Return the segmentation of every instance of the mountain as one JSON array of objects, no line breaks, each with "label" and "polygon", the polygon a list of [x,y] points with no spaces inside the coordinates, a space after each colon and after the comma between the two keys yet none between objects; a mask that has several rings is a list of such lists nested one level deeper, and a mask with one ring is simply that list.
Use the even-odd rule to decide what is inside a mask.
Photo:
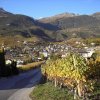
[{"label": "mountain", "polygon": [[39,21],[43,23],[48,23],[55,26],[59,27],[60,30],[57,30],[55,34],[59,37],[58,35],[60,34],[61,40],[65,40],[67,38],[74,38],[72,37],[77,38],[75,37],[84,38],[91,38],[100,37],[100,13],[96,13],[91,15],[82,15],[70,14],[66,13],[68,14],[64,13],[66,14],[61,14],[51,17],[40,19]]},{"label": "mountain", "polygon": [[[47,22],[47,18],[46,21],[44,19],[44,23],[47,23],[45,22],[49,23],[53,25],[55,25],[62,29],[72,28],[76,28],[85,27],[86,25],[86,27],[90,26],[90,27],[95,25],[96,27],[100,22],[100,20],[96,19],[96,17],[94,17],[86,15],[81,15],[81,16],[67,17],[57,19],[59,18],[56,19],[55,17],[55,21],[53,17],[50,21],[50,19],[48,19],[48,22]],[[43,20],[42,21],[43,23]]]},{"label": "mountain", "polygon": [[57,20],[64,18],[72,17],[79,16],[73,13],[63,13],[61,14],[60,14],[53,16],[45,18],[42,18],[41,21],[42,22],[48,23],[52,21]]},{"label": "mountain", "polygon": [[2,8],[0,8],[0,17],[6,17],[10,15],[11,15],[13,14],[6,11]]},{"label": "mountain", "polygon": [[54,40],[45,33],[50,33],[52,31],[57,30],[57,27],[52,26],[54,25],[46,24],[42,23],[37,20],[32,18],[25,15],[15,14],[10,13],[1,8],[0,9],[0,36],[15,36],[19,35],[25,37],[25,38],[29,38],[34,37],[38,39],[36,40],[50,41]]},{"label": "mountain", "polygon": [[72,38],[80,38],[84,39],[89,38],[95,38],[99,37],[100,39],[100,13],[95,13],[91,15],[82,15],[71,13],[64,13],[49,17],[40,19],[38,20],[32,18],[25,15],[18,14],[14,14],[6,11],[4,9],[0,8],[0,39],[6,37],[8,38],[10,35],[10,39],[15,37],[16,38],[20,37],[26,39],[28,38],[29,40],[31,39],[33,41],[61,41],[66,40]]},{"label": "mountain", "polygon": [[95,12],[97,13],[92,14],[92,16],[98,19],[100,19],[100,12]]}]

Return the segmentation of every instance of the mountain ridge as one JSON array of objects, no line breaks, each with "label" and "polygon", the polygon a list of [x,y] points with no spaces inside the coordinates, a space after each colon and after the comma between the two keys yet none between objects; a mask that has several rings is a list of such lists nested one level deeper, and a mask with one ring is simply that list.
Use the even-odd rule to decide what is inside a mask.
[{"label": "mountain ridge", "polygon": [[63,35],[69,38],[73,38],[73,34],[76,34],[74,35],[75,39],[77,37],[81,38],[80,37],[85,39],[86,38],[90,38],[94,37],[92,38],[100,37],[100,22],[99,15],[100,13],[95,13],[91,15],[78,15],[71,17],[67,17],[57,18],[55,17],[54,19],[54,16],[49,18],[46,18],[46,21],[45,19],[41,19],[39,20],[43,23],[49,23],[56,26],[60,28],[60,31],[57,31],[56,34],[58,33]]},{"label": "mountain ridge", "polygon": [[26,38],[36,37],[38,40],[47,41],[61,41],[66,40],[72,38],[83,38],[81,39],[89,38],[94,37],[92,38],[100,37],[100,13],[95,13],[91,15],[82,15],[71,13],[64,13],[49,17],[41,19],[35,19],[31,17],[25,15],[15,14],[8,12],[1,8],[0,9],[0,36],[9,36],[9,35],[13,36],[20,35]]}]

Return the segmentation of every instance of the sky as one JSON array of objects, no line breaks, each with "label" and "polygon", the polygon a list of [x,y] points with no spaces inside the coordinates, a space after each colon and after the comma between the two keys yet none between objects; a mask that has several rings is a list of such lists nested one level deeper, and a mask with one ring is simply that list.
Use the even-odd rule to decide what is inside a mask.
[{"label": "sky", "polygon": [[66,12],[78,14],[91,14],[96,12],[100,12],[100,0],[0,0],[0,8],[2,8],[6,10],[7,11],[11,12],[15,14],[23,14],[34,18],[37,19],[45,17],[53,16],[54,15],[64,13]]}]

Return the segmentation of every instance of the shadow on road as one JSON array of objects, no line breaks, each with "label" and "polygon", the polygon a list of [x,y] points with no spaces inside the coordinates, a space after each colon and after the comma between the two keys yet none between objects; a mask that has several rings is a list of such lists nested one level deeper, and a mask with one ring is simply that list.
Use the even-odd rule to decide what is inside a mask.
[{"label": "shadow on road", "polygon": [[7,90],[16,89],[29,88],[34,86],[38,84],[42,76],[41,69],[41,67],[38,67],[38,68],[28,71],[24,73],[22,73],[16,76],[5,78],[1,78],[0,81],[0,90]]}]

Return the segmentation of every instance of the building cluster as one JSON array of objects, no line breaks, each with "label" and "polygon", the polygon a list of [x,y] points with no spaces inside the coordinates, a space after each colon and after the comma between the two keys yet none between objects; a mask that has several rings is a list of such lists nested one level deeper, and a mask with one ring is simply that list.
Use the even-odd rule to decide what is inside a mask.
[{"label": "building cluster", "polygon": [[19,47],[17,47],[17,46],[13,48],[7,47],[5,47],[5,53],[6,63],[10,63],[10,60],[16,60],[17,62],[17,66],[19,66],[26,63],[37,61],[48,59],[50,59],[52,55],[55,56],[53,55],[58,55],[63,58],[67,56],[68,52],[74,52],[78,53],[83,56],[83,57],[87,59],[87,58],[93,56],[91,55],[95,52],[94,50],[95,48],[93,47],[89,48],[91,47],[86,47],[82,48],[72,47],[71,45],[65,44],[59,44],[61,43],[55,44],[35,44],[29,43],[24,41],[23,45]]}]

